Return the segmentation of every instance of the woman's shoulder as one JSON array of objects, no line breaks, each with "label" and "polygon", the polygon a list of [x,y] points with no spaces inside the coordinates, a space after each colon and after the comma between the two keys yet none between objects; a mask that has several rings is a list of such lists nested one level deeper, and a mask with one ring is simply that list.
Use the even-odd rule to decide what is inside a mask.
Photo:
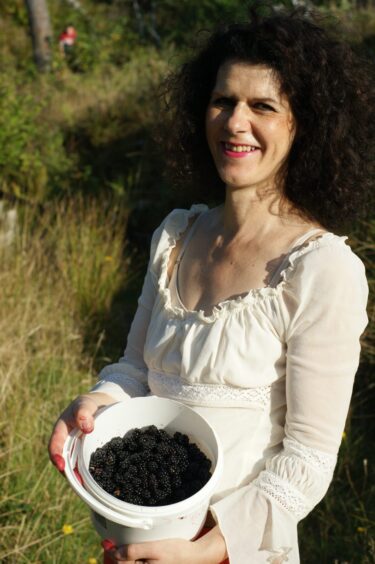
[{"label": "woman's shoulder", "polygon": [[347,236],[340,236],[330,232],[326,232],[320,236],[310,241],[292,253],[289,258],[289,264],[283,274],[283,278],[287,285],[299,290],[312,293],[323,292],[335,292],[339,286],[359,285],[363,288],[367,288],[366,273],[364,264],[361,259],[352,248]]},{"label": "woman's shoulder", "polygon": [[208,210],[208,206],[204,204],[193,204],[190,208],[186,209],[182,208],[176,208],[169,212],[154,232],[153,239],[156,239],[165,233],[172,237],[177,237],[186,230],[190,220],[201,213]]},{"label": "woman's shoulder", "polygon": [[363,264],[360,258],[352,248],[352,243],[347,235],[338,235],[329,231],[327,231],[313,238],[291,253],[290,260],[292,264],[301,264],[309,268],[321,266],[326,268],[331,269],[340,265],[355,265],[359,268],[364,268]]},{"label": "woman's shoulder", "polygon": [[208,206],[204,204],[194,204],[189,209],[177,208],[173,209],[163,220],[154,232],[152,237],[150,255],[151,263],[157,262],[162,256],[176,248],[179,240],[195,217],[208,210]]}]

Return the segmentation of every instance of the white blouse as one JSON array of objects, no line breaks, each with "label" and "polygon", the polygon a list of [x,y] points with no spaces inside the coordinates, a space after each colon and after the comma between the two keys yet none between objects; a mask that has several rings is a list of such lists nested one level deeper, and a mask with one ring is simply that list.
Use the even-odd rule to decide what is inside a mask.
[{"label": "white blouse", "polygon": [[368,289],[363,264],[345,242],[346,238],[328,232],[304,245],[297,245],[287,257],[287,263],[273,286],[252,290],[243,297],[222,301],[208,316],[202,311],[188,311],[171,287],[167,269],[171,251],[192,217],[207,210],[207,206],[199,205],[187,210],[173,210],[153,235],[149,265],[124,355],[117,363],[105,367],[94,390],[110,394],[117,400],[150,394],[176,399],[189,405],[204,416],[217,431],[224,449],[224,475],[212,499],[210,508],[224,536],[231,564],[299,563],[297,524],[325,495],[332,478],[349,404],[360,352],[359,338],[367,323],[366,308]]}]

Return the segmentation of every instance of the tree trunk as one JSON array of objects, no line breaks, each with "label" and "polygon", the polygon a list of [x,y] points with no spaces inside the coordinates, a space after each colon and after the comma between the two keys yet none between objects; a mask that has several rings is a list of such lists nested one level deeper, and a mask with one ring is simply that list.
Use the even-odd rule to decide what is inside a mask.
[{"label": "tree trunk", "polygon": [[33,44],[34,58],[38,68],[42,72],[50,70],[51,58],[51,51],[52,31],[47,4],[47,0],[25,0],[28,12],[31,32]]}]

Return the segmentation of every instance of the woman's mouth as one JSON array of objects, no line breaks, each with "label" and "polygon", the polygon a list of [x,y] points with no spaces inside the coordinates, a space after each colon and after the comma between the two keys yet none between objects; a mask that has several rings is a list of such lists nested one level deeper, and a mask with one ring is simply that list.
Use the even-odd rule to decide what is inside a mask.
[{"label": "woman's mouth", "polygon": [[250,145],[238,144],[234,144],[226,142],[221,142],[222,149],[225,155],[235,158],[241,158],[245,157],[254,152],[259,151],[259,147]]}]

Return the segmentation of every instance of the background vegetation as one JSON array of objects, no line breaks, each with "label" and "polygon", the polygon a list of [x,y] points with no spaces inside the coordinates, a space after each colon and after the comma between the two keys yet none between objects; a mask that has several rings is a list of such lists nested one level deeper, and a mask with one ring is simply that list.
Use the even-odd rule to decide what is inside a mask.
[{"label": "background vegetation", "polygon": [[[137,2],[139,13],[130,0],[63,0],[49,3],[53,31],[51,72],[40,74],[34,65],[26,10],[23,0],[0,0],[0,204],[7,209],[17,207],[18,229],[13,244],[0,247],[0,561],[9,564],[25,562],[67,564],[100,562],[98,539],[89,522],[88,511],[48,462],[46,446],[53,422],[69,401],[94,382],[99,368],[121,355],[142,279],[151,231],[171,207],[190,204],[187,195],[175,192],[163,172],[163,149],[153,142],[153,130],[161,109],[157,88],[161,78],[185,56],[198,30],[208,28],[221,19],[245,17],[244,4],[238,0],[159,0],[152,12],[152,2]],[[375,356],[374,325],[370,325],[364,338],[364,351],[334,481],[325,499],[300,526],[301,561],[305,564],[367,564],[375,562],[374,516],[374,458],[370,440],[374,430],[372,374]],[[346,37],[363,56],[375,57],[375,6],[344,1],[330,4],[320,2],[319,10],[336,14],[344,25]],[[375,282],[374,257],[375,217],[353,227],[349,241],[365,262],[372,291]],[[72,56],[65,60],[58,51],[58,35],[70,21],[78,30],[78,41]],[[368,313],[373,318],[373,300]]]}]

